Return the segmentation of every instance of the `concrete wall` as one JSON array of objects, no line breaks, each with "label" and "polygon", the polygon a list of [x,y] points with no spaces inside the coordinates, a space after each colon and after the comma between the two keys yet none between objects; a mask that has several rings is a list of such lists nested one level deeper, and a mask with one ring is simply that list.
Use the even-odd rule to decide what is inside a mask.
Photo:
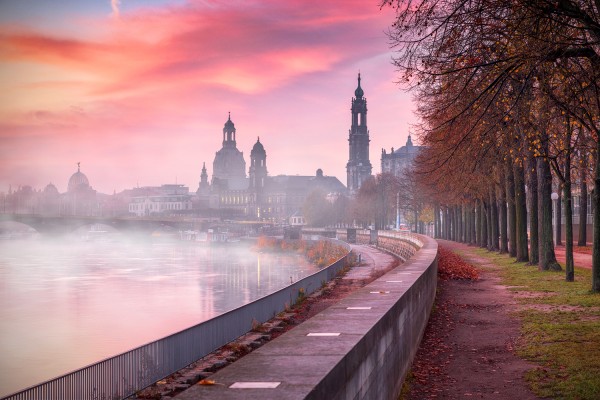
[{"label": "concrete wall", "polygon": [[[335,304],[314,317],[227,367],[210,377],[220,384],[211,386],[195,386],[177,396],[182,399],[216,398],[223,399],[397,399],[406,375],[418,348],[434,302],[437,282],[437,242],[427,237],[419,237],[412,240],[423,244],[421,248],[405,263]],[[235,387],[249,385],[264,384],[274,386],[269,388],[240,389]]]},{"label": "concrete wall", "polygon": [[[427,238],[421,251],[415,252],[415,256],[396,271],[386,275],[369,287],[369,293],[374,289],[385,292],[389,285],[380,286],[394,276],[412,281],[410,286],[373,326],[347,355],[306,398],[313,399],[397,399],[417,350],[429,317],[435,297],[437,282],[437,242]],[[334,396],[331,392],[331,388],[338,388]],[[411,271],[411,278],[407,279],[407,271]],[[338,384],[345,381],[344,386]],[[400,271],[406,271],[402,276]]]}]

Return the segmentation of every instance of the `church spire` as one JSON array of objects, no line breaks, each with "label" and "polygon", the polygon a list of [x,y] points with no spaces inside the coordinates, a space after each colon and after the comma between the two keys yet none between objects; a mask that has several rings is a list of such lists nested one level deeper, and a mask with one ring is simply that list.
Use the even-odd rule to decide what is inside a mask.
[{"label": "church spire", "polygon": [[361,79],[360,72],[358,72],[358,85],[355,91],[355,95],[357,99],[359,99],[363,97],[364,93],[363,89],[361,87]]},{"label": "church spire", "polygon": [[358,76],[358,85],[354,93],[356,97],[352,98],[351,115],[351,126],[349,134],[349,160],[347,164],[347,187],[352,192],[357,191],[361,185],[372,174],[372,166],[369,159],[369,132],[367,126],[367,103],[361,84],[361,77],[359,71]]}]

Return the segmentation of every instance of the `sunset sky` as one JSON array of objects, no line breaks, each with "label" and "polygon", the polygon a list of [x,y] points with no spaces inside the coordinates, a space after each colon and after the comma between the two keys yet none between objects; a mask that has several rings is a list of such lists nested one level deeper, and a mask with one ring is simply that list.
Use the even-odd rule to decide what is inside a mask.
[{"label": "sunset sky", "polygon": [[237,144],[249,165],[249,153],[258,136],[266,150],[269,175],[288,174],[313,175],[318,167],[327,175],[335,175],[345,184],[351,102],[359,69],[368,105],[368,125],[371,139],[370,156],[374,174],[380,172],[381,149],[404,146],[413,119],[411,97],[394,82],[397,78],[385,32],[393,21],[393,9],[379,9],[379,0],[16,0],[0,1],[0,193],[25,184],[41,190],[51,182],[63,193],[79,161],[93,188],[105,194],[130,188],[178,182],[196,191],[202,166],[205,161],[210,179],[215,152],[221,148],[223,126],[229,111],[237,130]]}]

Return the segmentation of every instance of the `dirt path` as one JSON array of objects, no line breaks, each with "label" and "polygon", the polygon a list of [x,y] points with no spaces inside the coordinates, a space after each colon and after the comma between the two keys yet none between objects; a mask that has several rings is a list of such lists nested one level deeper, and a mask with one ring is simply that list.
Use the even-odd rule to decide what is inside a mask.
[{"label": "dirt path", "polygon": [[528,388],[523,378],[524,373],[534,366],[517,357],[513,350],[518,339],[520,322],[508,315],[515,307],[515,302],[505,287],[499,285],[499,279],[490,267],[489,261],[472,254],[473,248],[462,244],[440,240],[440,245],[461,252],[465,260],[475,265],[481,272],[479,281],[440,281],[435,310],[432,315],[413,366],[410,390],[404,399],[459,399],[468,398],[501,399],[537,399]]},{"label": "dirt path", "polygon": [[[573,252],[574,265],[583,268],[592,269],[592,255],[583,253]],[[555,246],[554,250],[557,259],[563,268],[564,268],[566,261],[566,249],[564,245],[559,246]]]}]

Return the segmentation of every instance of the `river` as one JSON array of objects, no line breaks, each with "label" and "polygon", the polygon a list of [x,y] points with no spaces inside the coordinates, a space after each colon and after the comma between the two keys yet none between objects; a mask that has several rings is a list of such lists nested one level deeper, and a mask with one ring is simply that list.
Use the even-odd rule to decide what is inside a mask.
[{"label": "river", "polygon": [[38,240],[2,240],[0,246],[0,397],[176,332],[264,296],[316,271],[315,267],[296,254],[285,255],[255,252],[247,245],[221,245],[214,247],[182,242],[151,243],[147,242],[84,242],[64,239],[50,242]]}]

